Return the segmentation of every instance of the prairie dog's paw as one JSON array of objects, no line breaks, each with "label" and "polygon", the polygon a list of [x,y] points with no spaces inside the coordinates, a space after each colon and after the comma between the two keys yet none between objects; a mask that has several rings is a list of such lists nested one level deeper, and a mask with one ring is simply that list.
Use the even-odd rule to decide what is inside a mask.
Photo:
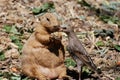
[{"label": "prairie dog's paw", "polygon": [[51,39],[56,40],[61,40],[62,39],[62,35],[58,32],[54,32],[56,33],[52,33],[50,37]]},{"label": "prairie dog's paw", "polygon": [[56,80],[75,80],[71,78],[73,77],[71,77],[66,75],[67,76],[62,77],[62,79],[59,78],[59,79]]}]

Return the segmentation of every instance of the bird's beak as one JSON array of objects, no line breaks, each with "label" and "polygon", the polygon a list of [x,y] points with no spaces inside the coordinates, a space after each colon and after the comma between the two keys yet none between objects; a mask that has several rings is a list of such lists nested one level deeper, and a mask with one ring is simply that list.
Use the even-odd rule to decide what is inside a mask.
[{"label": "bird's beak", "polygon": [[60,30],[58,31],[64,32],[67,28],[64,26],[60,26]]}]

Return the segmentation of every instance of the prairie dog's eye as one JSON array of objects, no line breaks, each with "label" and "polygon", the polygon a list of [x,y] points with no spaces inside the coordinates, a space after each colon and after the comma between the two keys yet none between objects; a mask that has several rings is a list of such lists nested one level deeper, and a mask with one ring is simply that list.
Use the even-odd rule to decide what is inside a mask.
[{"label": "prairie dog's eye", "polygon": [[50,21],[49,17],[48,19],[47,17],[47,21]]}]

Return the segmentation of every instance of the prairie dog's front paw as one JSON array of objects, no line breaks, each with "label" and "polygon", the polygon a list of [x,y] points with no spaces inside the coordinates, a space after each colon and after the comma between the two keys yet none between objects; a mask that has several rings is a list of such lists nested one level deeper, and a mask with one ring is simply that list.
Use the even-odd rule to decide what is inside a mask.
[{"label": "prairie dog's front paw", "polygon": [[62,39],[62,35],[58,32],[54,32],[56,33],[52,33],[50,37],[53,39],[57,40],[61,40]]}]

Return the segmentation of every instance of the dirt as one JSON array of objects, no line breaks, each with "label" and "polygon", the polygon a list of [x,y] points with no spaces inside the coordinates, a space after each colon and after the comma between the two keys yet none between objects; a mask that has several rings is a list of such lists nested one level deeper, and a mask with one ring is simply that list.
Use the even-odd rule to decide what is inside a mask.
[{"label": "dirt", "polygon": [[[97,16],[96,12],[88,7],[79,4],[77,0],[52,0],[51,1],[53,1],[55,6],[55,10],[57,10],[53,13],[56,14],[61,22],[62,25],[68,25],[73,26],[76,33],[78,37],[82,42],[84,46],[87,50],[89,54],[93,60],[96,65],[102,70],[104,74],[102,78],[102,80],[117,80],[116,78],[120,77],[120,63],[119,65],[116,63],[120,61],[120,53],[118,50],[114,49],[113,44],[117,44],[120,45],[120,29],[119,25],[115,24],[109,24],[104,22]],[[20,47],[13,42],[12,41],[9,36],[10,34],[3,30],[4,25],[15,25],[19,31],[23,32],[23,35],[21,39],[20,37],[20,41],[24,44],[29,37],[32,32],[32,30],[35,26],[34,23],[39,21],[39,19],[40,15],[35,15],[31,12],[34,7],[38,7],[43,5],[41,4],[48,2],[49,0],[4,0],[0,0],[0,49],[1,53],[3,51],[5,55],[5,59],[0,61],[0,71],[1,73],[8,72],[14,73],[19,75],[21,74],[20,65],[20,61],[19,59],[21,52],[18,47]],[[109,29],[113,29],[114,31],[114,37],[112,38],[108,37],[110,36],[106,36],[103,38],[94,36],[94,31],[97,29],[104,29],[108,30]],[[102,0],[88,0],[89,3],[94,6],[99,8],[99,6],[102,2]],[[84,76],[83,75],[84,80],[97,80],[97,78],[90,78],[92,75],[93,74],[86,76],[86,73],[84,78]],[[74,73],[74,77],[78,77],[78,73],[74,72],[75,71],[72,72],[68,71],[68,74],[72,76]],[[103,46],[98,46],[95,44],[99,41],[105,42]],[[63,37],[63,41],[65,46],[67,44],[66,40],[67,41],[65,37]],[[2,79],[6,79],[9,80],[7,77],[3,76],[2,75]],[[69,57],[69,54],[66,54],[66,57]],[[104,0],[109,2],[111,0]],[[118,79],[119,80],[120,80],[120,78]]]}]

